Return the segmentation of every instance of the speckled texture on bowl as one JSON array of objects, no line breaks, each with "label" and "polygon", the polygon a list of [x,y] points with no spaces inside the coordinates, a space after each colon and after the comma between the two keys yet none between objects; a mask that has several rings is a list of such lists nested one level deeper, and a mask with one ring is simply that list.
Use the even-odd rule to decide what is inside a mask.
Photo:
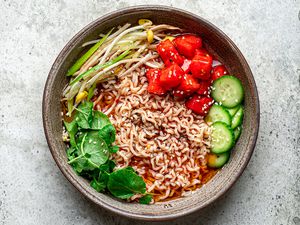
[{"label": "speckled texture on bowl", "polygon": [[[226,192],[231,187],[241,174],[249,161],[255,146],[259,125],[259,101],[256,87],[254,79],[248,64],[239,50],[231,40],[221,31],[213,25],[200,17],[185,11],[169,7],[155,6],[137,6],[113,12],[94,21],[88,25],[72,38],[63,49],[55,61],[50,71],[45,87],[43,99],[43,120],[45,133],[50,150],[57,164],[64,175],[82,194],[95,203],[115,213],[133,218],[148,220],[163,220],[175,218],[198,210],[210,204]],[[144,205],[120,201],[106,194],[98,193],[90,187],[88,182],[76,174],[68,163],[65,151],[66,147],[62,140],[61,136],[62,130],[60,100],[63,89],[67,82],[66,71],[76,59],[82,50],[81,45],[85,42],[96,38],[99,33],[107,31],[109,28],[129,22],[135,24],[139,18],[150,18],[155,24],[166,23],[184,28],[189,32],[196,33],[203,37],[205,44],[209,46],[209,50],[215,54],[228,68],[230,73],[235,75],[240,78],[245,89],[245,114],[243,124],[244,129],[240,138],[233,150],[229,161],[215,177],[205,185],[187,197],[177,199],[152,205]]]}]

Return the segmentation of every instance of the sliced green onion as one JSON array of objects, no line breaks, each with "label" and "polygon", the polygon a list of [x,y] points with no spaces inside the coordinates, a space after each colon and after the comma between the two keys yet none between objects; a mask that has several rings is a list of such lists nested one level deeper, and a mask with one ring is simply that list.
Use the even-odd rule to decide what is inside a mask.
[{"label": "sliced green onion", "polygon": [[72,111],[74,110],[73,99],[69,100],[67,102],[68,113],[66,114],[69,116],[71,116]]},{"label": "sliced green onion", "polygon": [[74,74],[94,53],[105,41],[109,35],[110,35],[114,28],[112,28],[109,32],[94,45],[82,56],[78,59],[72,67],[68,70],[67,75],[68,76],[70,76]]},{"label": "sliced green onion", "polygon": [[93,97],[95,88],[96,88],[96,83],[94,83],[90,89],[89,88],[87,100],[90,101],[91,98]]},{"label": "sliced green onion", "polygon": [[100,69],[105,68],[112,65],[117,62],[124,58],[126,56],[130,53],[130,51],[129,49],[127,50],[114,59],[103,64],[99,65],[97,65],[93,67],[84,73],[83,73],[70,82],[70,85],[72,85],[76,83],[84,77]]}]

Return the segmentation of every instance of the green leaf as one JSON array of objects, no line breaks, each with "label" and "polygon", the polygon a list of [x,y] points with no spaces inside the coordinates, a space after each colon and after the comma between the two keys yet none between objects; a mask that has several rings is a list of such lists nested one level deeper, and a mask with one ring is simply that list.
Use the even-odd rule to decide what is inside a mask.
[{"label": "green leaf", "polygon": [[76,110],[78,111],[75,119],[77,123],[80,128],[87,129],[91,128],[93,120],[93,103],[91,102],[84,102],[80,104]]},{"label": "green leaf", "polygon": [[66,151],[67,156],[68,160],[71,160],[76,157],[78,152],[76,147],[70,146],[72,147],[69,147]]},{"label": "green leaf", "polygon": [[72,165],[73,169],[78,173],[80,174],[83,170],[91,170],[94,168],[89,167],[88,161],[82,156],[84,155],[80,155],[75,158],[71,159],[68,163]]},{"label": "green leaf", "polygon": [[103,128],[99,130],[99,134],[102,139],[105,140],[105,141],[107,145],[111,145],[115,140],[116,136],[116,131],[113,125],[111,124],[109,124],[103,127]]},{"label": "green leaf", "polygon": [[110,160],[107,161],[107,162],[99,167],[100,171],[100,172],[104,172],[111,173],[116,165],[114,161]]},{"label": "green leaf", "polygon": [[100,170],[98,169],[100,168],[95,168],[97,169],[89,170],[84,170],[80,173],[80,177],[81,176],[89,180],[93,180],[95,178],[97,181],[98,179]]},{"label": "green leaf", "polygon": [[146,195],[142,197],[139,199],[139,203],[144,204],[149,204],[150,203],[152,199],[152,195],[148,194],[146,194]]},{"label": "green leaf", "polygon": [[106,187],[106,183],[97,181],[95,178],[91,181],[90,186],[91,184],[91,188],[92,187],[98,192],[99,192],[103,191]]},{"label": "green leaf", "polygon": [[114,145],[116,146],[111,146],[110,144],[109,149],[110,153],[115,153],[119,151],[119,146]]},{"label": "green leaf", "polygon": [[93,180],[91,181],[91,185],[96,191],[100,192],[104,190],[107,186],[108,181],[109,179],[109,175],[113,170],[116,164],[112,160],[108,160],[105,164],[102,164],[99,168],[97,176],[93,176]]},{"label": "green leaf", "polygon": [[[108,147],[103,139],[99,136],[97,132],[93,131],[89,131],[82,146],[82,153],[88,160],[93,166],[94,164],[96,169],[97,168],[108,160],[109,152]],[[88,156],[88,157],[85,156],[89,155]]]},{"label": "green leaf", "polygon": [[129,167],[126,168],[117,170],[110,174],[107,186],[109,191],[116,197],[123,199],[127,199],[131,197],[136,194],[144,194],[146,190],[146,185],[143,179],[134,172],[132,171],[133,169]]},{"label": "green leaf", "polygon": [[109,32],[94,45],[83,55],[78,59],[72,67],[68,70],[67,75],[68,76],[70,76],[74,74],[93,54],[105,41],[110,34],[113,30],[113,27]]},{"label": "green leaf", "polygon": [[97,168],[108,160],[109,154],[109,152],[108,147],[103,139],[99,136],[98,132],[94,131],[89,131],[85,133],[80,144],[80,155],[75,158],[74,158],[68,162],[68,163],[73,165],[74,169],[79,173],[84,170],[93,170]]},{"label": "green leaf", "polygon": [[64,124],[66,128],[66,130],[67,130],[70,137],[70,142],[71,146],[75,147],[76,145],[75,136],[78,130],[78,127],[76,122],[74,118],[73,121],[69,123],[65,121],[64,120]]},{"label": "green leaf", "polygon": [[136,173],[136,172],[133,168],[129,166],[129,167],[124,168],[124,170],[128,170],[128,171]]},{"label": "green leaf", "polygon": [[95,130],[99,130],[103,128],[105,126],[109,124],[111,124],[111,123],[108,117],[103,113],[99,111],[94,111],[94,114],[91,126],[91,129]]},{"label": "green leaf", "polygon": [[110,171],[109,169],[109,171],[112,172],[116,165],[116,164],[113,160],[109,160],[108,163]]}]

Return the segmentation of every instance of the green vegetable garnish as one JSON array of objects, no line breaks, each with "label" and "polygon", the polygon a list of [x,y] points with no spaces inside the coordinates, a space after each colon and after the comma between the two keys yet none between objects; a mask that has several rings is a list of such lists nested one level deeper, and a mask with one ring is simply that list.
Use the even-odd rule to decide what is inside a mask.
[{"label": "green vegetable garnish", "polygon": [[109,191],[116,197],[123,199],[128,199],[134,195],[137,194],[144,194],[146,191],[146,187],[145,183],[141,177],[135,173],[133,169],[131,167],[127,167],[127,168],[117,170],[110,174],[107,186]]},{"label": "green vegetable garnish", "polygon": [[108,117],[103,113],[99,111],[93,111],[93,116],[92,123],[90,129],[96,130],[100,130],[101,129],[105,126],[109,124],[111,124],[111,123]]},{"label": "green vegetable garnish", "polygon": [[106,163],[100,166],[99,171],[93,178],[93,179],[90,184],[95,190],[99,192],[103,191],[107,188],[108,178],[109,180],[109,175],[113,170],[115,166],[115,164],[112,160],[108,160]]},{"label": "green vegetable garnish", "polygon": [[93,117],[92,113],[93,103],[91,102],[85,102],[81,104],[80,104],[78,108],[76,109],[79,113],[76,116],[75,120],[80,128],[87,129],[91,128],[93,121]]},{"label": "green vegetable garnish", "polygon": [[119,147],[117,146],[109,146],[109,149],[110,153],[116,153],[119,149]]},{"label": "green vegetable garnish", "polygon": [[73,121],[69,123],[65,121],[64,120],[64,124],[69,134],[70,138],[70,142],[71,146],[75,147],[76,145],[76,143],[75,136],[78,130],[78,126],[76,121],[75,120],[74,118]]},{"label": "green vegetable garnish", "polygon": [[90,101],[94,94],[94,92],[96,88],[96,83],[94,83],[90,89],[89,88],[87,100]]},{"label": "green vegetable garnish", "polygon": [[109,145],[110,145],[115,141],[116,131],[113,125],[111,124],[109,124],[103,127],[103,128],[99,130],[99,134],[102,139],[106,141],[105,142]]},{"label": "green vegetable garnish", "polygon": [[110,35],[114,28],[113,28],[103,37],[94,45],[82,56],[76,61],[72,67],[68,70],[67,75],[68,76],[70,76],[74,74],[94,53],[105,41],[109,35]]},{"label": "green vegetable garnish", "polygon": [[106,68],[116,63],[121,60],[125,57],[130,53],[130,50],[128,49],[117,57],[112,60],[100,65],[97,65],[93,67],[87,71],[78,76],[73,80],[70,83],[70,85],[74,85],[76,83],[84,77],[87,76],[92,73],[96,71],[101,69]]},{"label": "green vegetable garnish", "polygon": [[152,195],[148,194],[146,194],[146,195],[139,199],[139,203],[144,204],[149,204],[150,203],[152,199]]},{"label": "green vegetable garnish", "polygon": [[[101,112],[93,110],[93,103],[86,101],[80,104],[76,110],[73,121],[69,123],[64,121],[65,126],[70,136],[70,146],[67,151],[68,162],[78,174],[90,180],[90,184],[96,191],[101,192],[107,190],[116,197],[123,199],[127,199],[136,194],[145,194],[146,190],[146,185],[142,177],[137,174],[132,167],[129,167],[113,171],[115,164],[109,157],[111,153],[116,153],[119,149],[119,147],[113,144],[116,138],[116,131],[114,127],[107,116]],[[139,200],[141,204],[149,204],[153,196],[146,194]]]},{"label": "green vegetable garnish", "polygon": [[105,190],[106,186],[106,183],[104,182],[99,181],[95,178],[94,177],[90,184],[92,188],[93,187],[97,192],[100,192],[104,190]]},{"label": "green vegetable garnish", "polygon": [[73,111],[74,107],[73,103],[73,99],[69,100],[67,102],[68,113],[66,114],[69,116],[71,116],[71,114]]},{"label": "green vegetable garnish", "polygon": [[74,158],[67,163],[72,164],[76,167],[76,171],[80,172],[83,170],[92,170],[98,168],[108,160],[109,152],[108,147],[104,140],[99,136],[98,132],[94,131],[89,131],[84,134],[81,144],[80,142],[80,155],[75,158]]}]

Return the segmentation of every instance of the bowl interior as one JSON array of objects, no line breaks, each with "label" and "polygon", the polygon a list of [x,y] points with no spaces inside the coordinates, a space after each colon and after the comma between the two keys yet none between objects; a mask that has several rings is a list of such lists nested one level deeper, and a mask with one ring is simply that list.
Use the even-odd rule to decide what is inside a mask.
[{"label": "bowl interior", "polygon": [[[229,38],[218,29],[211,24],[197,16],[187,12],[167,7],[146,6],[144,7],[135,7],[126,9],[112,13],[97,20],[88,25],[77,34],[63,49],[54,63],[49,75],[45,88],[43,103],[43,113],[44,127],[48,143],[53,156],[56,162],[65,176],[78,190],[95,203],[120,214],[135,218],[154,220],[168,219],[173,218],[189,213],[206,206],[226,192],[233,184],[241,174],[250,159],[256,140],[259,122],[259,109],[257,92],[254,80],[249,67],[244,58],[238,49]],[[120,201],[106,194],[98,193],[90,187],[88,182],[76,175],[72,169],[67,163],[67,159],[65,151],[66,147],[61,138],[62,130],[60,100],[63,89],[67,82],[65,74],[67,70],[78,57],[83,50],[80,46],[85,42],[93,39],[98,38],[99,33],[105,32],[114,26],[122,25],[128,22],[135,25],[140,18],[147,18],[151,20],[156,24],[165,23],[180,27],[191,33],[195,33],[203,37],[205,44],[209,46],[210,51],[227,67],[230,73],[238,77],[242,82],[245,89],[245,114],[243,124],[243,131],[241,136],[231,154],[230,160],[212,180],[189,196],[173,200],[152,205],[144,205]]]}]

